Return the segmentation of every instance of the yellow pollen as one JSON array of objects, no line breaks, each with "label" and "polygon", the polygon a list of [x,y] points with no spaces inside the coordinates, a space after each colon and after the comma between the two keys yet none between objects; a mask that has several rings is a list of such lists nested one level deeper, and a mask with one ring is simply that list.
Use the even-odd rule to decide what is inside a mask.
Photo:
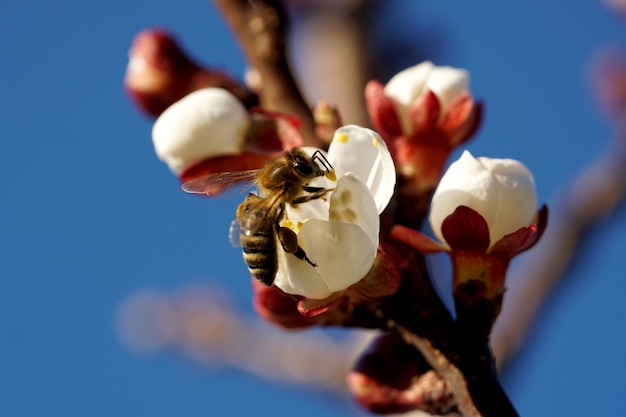
[{"label": "yellow pollen", "polygon": [[349,135],[344,133],[341,133],[336,135],[335,140],[337,140],[339,142],[344,144],[348,142],[349,138]]},{"label": "yellow pollen", "polygon": [[372,137],[372,141],[374,146],[377,147],[379,147],[379,143],[377,139],[378,138]]},{"label": "yellow pollen", "polygon": [[355,211],[351,209],[345,209],[343,212],[343,218],[348,221],[352,223],[354,223],[357,218],[357,215]]},{"label": "yellow pollen", "polygon": [[331,181],[336,182],[337,180],[336,174],[334,170],[335,169],[333,169],[325,171],[324,176]]},{"label": "yellow pollen", "polygon": [[351,192],[348,190],[344,190],[340,195],[339,197],[341,202],[346,205],[351,201],[352,197]]}]

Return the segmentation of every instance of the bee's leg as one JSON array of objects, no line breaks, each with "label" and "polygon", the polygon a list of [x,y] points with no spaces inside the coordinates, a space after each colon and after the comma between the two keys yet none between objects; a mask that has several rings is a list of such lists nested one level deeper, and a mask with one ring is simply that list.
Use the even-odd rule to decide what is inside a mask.
[{"label": "bee's leg", "polygon": [[326,191],[330,191],[332,189],[326,189],[322,187],[313,187],[306,185],[304,185],[302,190],[312,193],[323,191],[326,190]]},{"label": "bee's leg", "polygon": [[306,202],[324,197],[327,193],[335,189],[330,188],[330,189],[320,187],[316,187],[304,186],[303,190],[312,194],[310,194],[293,199],[290,203],[292,206],[295,205],[301,204]]},{"label": "bee's leg", "polygon": [[298,245],[296,232],[287,227],[277,226],[276,232],[282,246],[286,253],[292,254],[298,258],[305,261],[311,265],[311,266],[316,267],[317,265],[310,260],[302,248]]}]

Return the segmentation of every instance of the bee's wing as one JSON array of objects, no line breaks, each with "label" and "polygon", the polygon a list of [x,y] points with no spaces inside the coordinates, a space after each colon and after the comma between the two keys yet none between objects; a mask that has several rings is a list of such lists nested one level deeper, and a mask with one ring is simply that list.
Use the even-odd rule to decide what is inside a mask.
[{"label": "bee's wing", "polygon": [[195,194],[204,194],[210,196],[215,196],[222,193],[237,184],[247,183],[246,189],[250,187],[259,173],[259,169],[252,169],[254,170],[232,171],[214,173],[194,178],[183,183],[181,187],[183,191]]},{"label": "bee's wing", "polygon": [[242,232],[240,224],[238,220],[234,219],[231,223],[230,225],[229,232],[229,240],[232,246],[237,248],[241,247],[241,234]]},{"label": "bee's wing", "polygon": [[272,209],[268,205],[260,203],[252,207],[251,207],[239,217],[240,228],[243,234],[247,236],[251,236],[257,233],[267,218],[269,213]]},{"label": "bee's wing", "polygon": [[[274,213],[277,208],[276,205],[280,200],[281,194],[277,193],[272,196],[264,199],[255,196],[254,200],[245,202],[243,208],[238,214],[238,219],[242,233],[247,236],[251,236],[257,233],[266,221],[275,221],[275,219],[267,219],[271,217],[270,213]],[[253,195],[249,195],[246,199],[250,200]]]}]

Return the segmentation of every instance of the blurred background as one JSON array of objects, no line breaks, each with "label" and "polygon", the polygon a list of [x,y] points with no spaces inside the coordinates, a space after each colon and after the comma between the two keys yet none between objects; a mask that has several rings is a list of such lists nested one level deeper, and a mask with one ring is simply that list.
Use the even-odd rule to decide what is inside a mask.
[{"label": "blurred background", "polygon": [[[62,0],[55,2],[4,2],[0,7],[0,123],[2,146],[0,257],[0,417],[63,416],[160,416],[257,415],[342,416],[364,414],[341,389],[341,372],[365,343],[362,335],[339,330],[284,333],[255,318],[250,304],[251,292],[248,273],[240,252],[228,244],[228,230],[239,198],[204,200],[180,192],[178,179],[155,157],[150,135],[152,120],[137,112],[122,88],[128,49],[137,31],[156,26],[169,28],[196,59],[243,77],[245,62],[231,33],[210,2],[123,1],[89,2]],[[385,0],[367,15],[366,35],[376,59],[367,63],[384,81],[395,72],[425,59],[470,70],[472,94],[486,103],[486,116],[478,134],[466,147],[475,155],[520,159],[534,172],[540,201],[550,202],[566,183],[606,148],[614,129],[595,107],[589,85],[589,64],[606,45],[625,47],[624,21],[599,1],[581,2],[460,2],[449,0]],[[613,415],[626,390],[626,337],[623,266],[626,249],[626,213],[622,205],[611,217],[598,220],[586,235],[580,252],[540,315],[520,354],[505,371],[503,384],[522,416],[558,416]],[[292,369],[298,361],[314,366]],[[306,77],[307,61],[299,62]]]}]

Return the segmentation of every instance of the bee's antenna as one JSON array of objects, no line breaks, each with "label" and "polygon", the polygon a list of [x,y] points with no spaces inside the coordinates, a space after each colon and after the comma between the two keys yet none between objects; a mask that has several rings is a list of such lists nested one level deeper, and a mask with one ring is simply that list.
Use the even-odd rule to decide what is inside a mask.
[{"label": "bee's antenna", "polygon": [[320,150],[318,150],[313,153],[312,157],[312,161],[316,162],[322,165],[326,172],[327,171],[332,171],[333,169],[332,165],[330,164],[324,155]]}]

